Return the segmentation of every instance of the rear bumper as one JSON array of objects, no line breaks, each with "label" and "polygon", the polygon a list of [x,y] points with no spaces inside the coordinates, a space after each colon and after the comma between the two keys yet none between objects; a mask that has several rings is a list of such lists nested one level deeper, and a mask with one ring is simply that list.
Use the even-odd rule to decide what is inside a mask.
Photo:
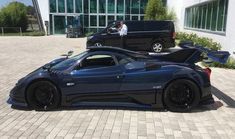
[{"label": "rear bumper", "polygon": [[214,102],[214,100],[212,96],[211,90],[211,86],[209,85],[208,87],[204,87],[202,91],[202,96],[200,102],[201,105],[207,105],[215,103]]}]

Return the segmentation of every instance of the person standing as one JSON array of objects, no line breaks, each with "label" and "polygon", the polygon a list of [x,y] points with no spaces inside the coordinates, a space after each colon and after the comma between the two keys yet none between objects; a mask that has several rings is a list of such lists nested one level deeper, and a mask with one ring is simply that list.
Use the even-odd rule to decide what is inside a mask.
[{"label": "person standing", "polygon": [[123,21],[120,22],[119,33],[121,38],[121,42],[122,48],[124,48],[125,50],[126,46],[126,41],[128,29],[126,25],[125,25]]}]

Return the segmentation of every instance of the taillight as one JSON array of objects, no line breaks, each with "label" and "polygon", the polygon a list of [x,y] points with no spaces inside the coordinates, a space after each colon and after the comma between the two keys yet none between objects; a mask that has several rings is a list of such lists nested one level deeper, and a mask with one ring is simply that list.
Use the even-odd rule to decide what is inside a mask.
[{"label": "taillight", "polygon": [[176,32],[173,32],[172,34],[172,38],[175,39],[176,37]]},{"label": "taillight", "polygon": [[207,75],[210,81],[211,72],[211,69],[209,68],[205,68],[204,70]]}]

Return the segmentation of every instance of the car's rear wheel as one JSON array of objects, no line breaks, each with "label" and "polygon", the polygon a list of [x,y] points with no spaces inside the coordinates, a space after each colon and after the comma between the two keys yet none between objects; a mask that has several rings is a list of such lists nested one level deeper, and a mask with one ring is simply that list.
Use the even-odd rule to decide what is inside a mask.
[{"label": "car's rear wheel", "polygon": [[95,42],[97,43],[94,43],[94,46],[100,47],[104,46],[99,42]]},{"label": "car's rear wheel", "polygon": [[32,84],[28,87],[26,96],[29,107],[30,107],[37,110],[50,110],[55,109],[59,106],[60,100],[60,95],[58,90],[56,86],[50,82],[48,81],[39,81]]},{"label": "car's rear wheel", "polygon": [[154,44],[153,42],[151,49],[152,47],[152,51],[157,53],[162,52],[164,48],[163,49],[163,44],[159,42],[155,42]]},{"label": "car's rear wheel", "polygon": [[189,111],[193,108],[199,104],[200,98],[200,91],[197,85],[193,82],[189,80],[184,79],[180,79],[175,81],[174,81],[167,86],[164,92],[163,101],[168,110],[173,111],[182,112]]}]

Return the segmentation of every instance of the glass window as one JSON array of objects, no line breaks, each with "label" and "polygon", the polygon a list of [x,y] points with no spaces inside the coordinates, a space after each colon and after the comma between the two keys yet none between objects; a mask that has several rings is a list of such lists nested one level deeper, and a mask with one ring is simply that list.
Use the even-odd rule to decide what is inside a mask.
[{"label": "glass window", "polygon": [[140,3],[140,14],[144,14],[145,12],[145,8],[147,4],[148,0],[141,0]]},{"label": "glass window", "polygon": [[50,0],[50,12],[54,13],[55,11],[56,13],[56,0]]},{"label": "glass window", "polygon": [[225,32],[226,31],[227,17],[228,1],[229,0],[225,0],[225,10],[223,22],[223,31]]},{"label": "glass window", "polygon": [[61,13],[65,13],[65,0],[58,0],[58,12]]},{"label": "glass window", "polygon": [[50,18],[49,22],[50,24],[49,28],[50,26],[50,35],[54,34],[53,33],[53,21],[51,13],[49,17]]},{"label": "glass window", "polygon": [[99,17],[99,26],[106,26],[106,16],[102,15],[100,16]]},{"label": "glass window", "polygon": [[66,25],[65,24],[65,16],[54,16],[54,24],[55,34],[65,34],[65,29]]},{"label": "glass window", "polygon": [[75,0],[76,13],[82,13],[82,0]]},{"label": "glass window", "polygon": [[95,15],[91,15],[90,18],[90,26],[97,26],[97,16]]},{"label": "glass window", "polygon": [[90,0],[90,13],[97,13],[97,0]]},{"label": "glass window", "polygon": [[67,13],[73,13],[74,11],[74,3],[73,2],[75,1],[71,0],[67,0]]},{"label": "glass window", "polygon": [[212,10],[212,3],[210,3],[208,4],[207,13],[207,18],[206,25],[206,29],[210,30],[211,28],[211,24]]},{"label": "glass window", "polygon": [[217,16],[217,1],[213,2],[213,8],[212,19],[211,30],[214,31],[216,30],[216,26]]},{"label": "glass window", "polygon": [[95,55],[89,56],[83,60],[82,61],[80,65],[80,68],[78,69],[85,69],[83,68],[88,69],[98,68],[107,67],[114,66],[116,65],[115,60],[111,57],[113,56],[107,55],[100,55],[99,54]]},{"label": "glass window", "polygon": [[114,16],[108,16],[108,23],[114,21],[115,20]]},{"label": "glass window", "polygon": [[201,28],[204,29],[205,29],[206,23],[206,15],[207,9],[207,5],[206,5],[202,7],[202,20],[201,18],[202,22],[201,20],[202,24],[201,22]]},{"label": "glass window", "polygon": [[219,7],[218,18],[217,27],[217,31],[222,31],[223,25],[222,26],[223,22],[224,15],[225,13],[224,14],[225,11],[225,6],[224,8],[225,2],[225,0],[220,0],[219,3]]},{"label": "glass window", "polygon": [[99,0],[99,13],[105,13],[106,11],[106,0]]},{"label": "glass window", "polygon": [[117,16],[117,20],[123,20],[123,16]]},{"label": "glass window", "polygon": [[88,15],[84,15],[84,26],[87,27],[89,26],[89,20]]},{"label": "glass window", "polygon": [[74,23],[74,19],[75,20],[73,16],[68,16],[67,19],[67,26],[72,25],[73,27]]},{"label": "glass window", "polygon": [[144,16],[140,16],[140,20],[144,20]]},{"label": "glass window", "polygon": [[131,20],[138,20],[138,16],[133,16],[132,15]]},{"label": "glass window", "polygon": [[122,0],[117,0],[117,13],[124,13],[124,1]]},{"label": "glass window", "polygon": [[108,13],[114,13],[115,11],[115,1],[113,0],[108,0]]},{"label": "glass window", "polygon": [[139,14],[139,0],[132,0],[131,7],[131,14]]},{"label": "glass window", "polygon": [[130,14],[130,4],[131,6],[130,0],[125,0],[125,12],[126,14]]},{"label": "glass window", "polygon": [[189,27],[193,28],[209,30],[212,31],[225,32],[226,28],[227,16],[228,0],[215,0],[198,6],[194,6],[189,8],[186,8],[185,13],[185,23],[184,21],[185,27]]},{"label": "glass window", "polygon": [[83,2],[84,6],[84,13],[88,13],[88,9],[90,8],[88,8],[89,4],[88,6],[88,0],[84,0]]},{"label": "glass window", "polygon": [[202,6],[199,6],[198,9],[198,24],[197,28],[201,28],[202,16],[203,12],[202,14]]},{"label": "glass window", "polygon": [[130,20],[130,15],[125,15],[125,20]]}]

